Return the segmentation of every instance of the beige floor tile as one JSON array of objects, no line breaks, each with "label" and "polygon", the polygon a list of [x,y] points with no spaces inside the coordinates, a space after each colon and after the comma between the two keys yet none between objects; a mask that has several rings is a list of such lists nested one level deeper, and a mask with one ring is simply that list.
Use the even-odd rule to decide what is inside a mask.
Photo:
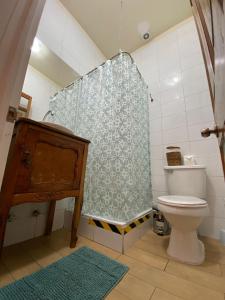
[{"label": "beige floor tile", "polygon": [[154,293],[150,299],[153,300],[182,300],[182,298],[176,296],[168,293],[160,289],[156,288],[155,292]]},{"label": "beige floor tile", "polygon": [[222,276],[225,277],[225,265],[222,264],[220,265]]},{"label": "beige floor tile", "polygon": [[224,294],[210,289],[175,276],[159,270],[155,268],[147,266],[134,259],[124,255],[119,258],[119,261],[129,266],[130,268],[130,273],[136,277],[154,286],[162,289],[170,293],[187,300],[210,300],[215,299],[220,300],[224,299]]},{"label": "beige floor tile", "polygon": [[128,273],[122,280],[116,288],[117,291],[133,300],[149,300],[154,291],[155,288],[149,284],[148,284],[141,280],[133,276]]},{"label": "beige floor tile", "polygon": [[225,264],[225,252],[224,254],[222,249],[222,252],[220,249],[216,250],[214,250],[208,249],[206,246],[206,260],[209,261],[221,264]]},{"label": "beige floor tile", "polygon": [[66,255],[70,254],[83,246],[87,246],[95,250],[112,258],[117,259],[130,267],[129,272],[106,299],[111,300],[146,300],[150,299],[157,300],[177,300],[181,299],[188,300],[192,299],[197,300],[220,300],[224,299],[225,285],[225,247],[221,246],[218,241],[203,238],[204,242],[206,246],[207,258],[204,264],[200,266],[190,266],[181,264],[172,260],[168,261],[168,257],[166,251],[168,245],[169,237],[160,237],[156,235],[151,231],[144,235],[141,240],[137,241],[134,246],[127,251],[125,256],[119,253],[85,238],[79,237],[76,248],[69,248],[70,234],[67,230],[60,230],[52,233],[50,237],[41,237],[16,245],[5,248],[2,257],[2,265],[0,262],[0,287],[40,269],[41,266],[46,266]]},{"label": "beige floor tile", "polygon": [[59,237],[56,238],[51,236],[52,237],[49,237],[45,238],[42,242],[43,245],[51,249],[54,251],[58,252],[61,256],[65,256],[69,255],[74,252],[74,251],[78,249],[78,246],[79,242],[77,242],[77,246],[74,248],[70,248],[70,244],[69,239],[68,240],[65,236],[64,239],[62,236],[61,238]]},{"label": "beige floor tile", "polygon": [[[225,259],[224,254],[223,252],[225,247],[221,246],[217,240],[209,239],[209,242],[208,239],[200,238],[202,239],[206,245],[207,249],[207,255],[206,260],[201,266],[202,271],[203,271],[214,274],[214,275],[221,276],[221,270],[219,262],[223,261]],[[158,256],[159,255],[165,258],[169,258],[166,252],[166,250],[168,246],[169,240],[169,236],[159,236],[154,233],[150,231],[142,237],[141,241],[136,242],[136,247],[138,247],[148,252]],[[210,243],[209,245],[208,247],[208,243]]]},{"label": "beige floor tile", "polygon": [[57,261],[63,257],[63,256],[59,254],[59,252],[54,251],[48,247],[42,244],[38,247],[29,248],[29,249],[24,248],[25,252],[27,249],[27,253],[42,267],[45,267]]},{"label": "beige floor tile", "polygon": [[157,268],[161,270],[164,270],[168,262],[168,259],[165,258],[151,253],[149,251],[145,251],[136,247],[131,247],[133,248],[128,249],[125,254],[128,256],[138,260],[146,264]]},{"label": "beige floor tile", "polygon": [[174,261],[170,261],[167,265],[166,270],[166,272],[188,280],[195,283],[196,282],[200,285],[207,287],[211,287],[209,288],[220,292],[225,293],[225,278],[216,276],[212,274],[209,274],[200,270],[194,269],[184,264],[179,263]]},{"label": "beige floor tile", "polygon": [[211,261],[217,263],[225,264],[225,246],[221,245],[219,241],[214,239],[204,237],[200,237],[200,239],[204,242],[206,250],[206,259],[207,261]]},{"label": "beige floor tile", "polygon": [[168,245],[170,236],[169,235],[165,236],[160,236],[156,234],[151,230],[149,230],[141,239],[146,241],[153,242],[155,244],[157,244],[163,246]]},{"label": "beige floor tile", "polygon": [[108,300],[131,300],[130,298],[120,293],[114,289],[105,299]]},{"label": "beige floor tile", "polygon": [[214,239],[206,237],[200,237],[200,238],[204,243],[206,246],[208,250],[215,251],[223,252],[225,255],[225,246],[221,244],[219,240]]},{"label": "beige floor tile", "polygon": [[34,272],[38,271],[41,267],[30,257],[28,253],[24,251],[20,246],[14,248],[15,252],[12,251],[12,248],[8,249],[9,251],[5,250],[3,251],[2,260],[4,264],[9,271],[11,275],[12,275],[14,279],[19,279],[23,277],[31,274]]},{"label": "beige floor tile", "polygon": [[204,272],[212,274],[218,276],[222,276],[221,267],[220,269],[220,264],[212,261],[205,260],[204,263],[199,266],[189,266],[193,269],[200,270]]},{"label": "beige floor tile", "polygon": [[0,264],[0,288],[14,281],[14,279],[9,272],[5,266],[1,261]]},{"label": "beige floor tile", "polygon": [[153,254],[159,256],[163,257],[167,259],[168,259],[168,256],[166,251],[167,249],[167,242],[165,239],[164,241],[161,245],[153,242],[141,239],[142,240],[138,240],[134,245],[134,247],[138,248]]},{"label": "beige floor tile", "polygon": [[93,249],[94,250],[99,252],[114,259],[118,258],[118,257],[122,254],[118,252],[104,246],[92,241],[82,237],[80,237],[80,245],[85,246],[87,246]]}]

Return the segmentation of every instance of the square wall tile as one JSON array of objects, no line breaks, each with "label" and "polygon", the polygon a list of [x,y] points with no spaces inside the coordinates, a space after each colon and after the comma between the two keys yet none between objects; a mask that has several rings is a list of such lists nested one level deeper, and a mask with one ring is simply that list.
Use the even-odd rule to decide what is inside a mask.
[{"label": "square wall tile", "polygon": [[209,177],[208,175],[207,180],[207,195],[208,197],[219,198],[223,198],[225,194],[225,188],[224,177]]},{"label": "square wall tile", "polygon": [[[189,125],[188,128],[188,132],[189,140],[196,141],[201,141],[206,139],[201,135],[202,130],[206,128],[213,128],[214,126],[214,122],[204,122],[202,123],[195,124],[193,125]],[[216,139],[216,136],[212,135],[211,136],[207,138],[207,140],[212,139]]]},{"label": "square wall tile", "polygon": [[65,210],[63,209],[56,209],[55,212],[53,226],[53,231],[56,230],[60,229],[64,227],[64,219],[65,213],[64,215]]},{"label": "square wall tile", "polygon": [[188,124],[189,126],[201,123],[210,123],[210,124],[214,123],[214,117],[213,112],[211,104],[210,106],[207,106],[191,110],[187,112],[187,118]]},{"label": "square wall tile", "polygon": [[150,102],[149,105],[149,119],[152,120],[154,119],[161,118],[161,105],[159,100],[156,95],[156,97],[154,97],[154,102]]},{"label": "square wall tile", "polygon": [[221,229],[225,229],[225,220],[224,218],[220,218],[210,217],[211,216],[204,218],[202,223],[199,228],[199,234],[205,236],[210,237],[215,239],[219,239],[220,235],[220,231]]},{"label": "square wall tile", "polygon": [[172,145],[173,146],[177,144],[177,143],[184,142],[188,141],[188,133],[186,125],[181,127],[176,128],[169,130],[167,130],[163,131],[163,144],[170,146]]},{"label": "square wall tile", "polygon": [[153,132],[157,132],[162,130],[162,120],[161,118],[157,118],[157,119],[150,120],[150,125],[149,123],[150,129],[151,134]]},{"label": "square wall tile", "polygon": [[162,128],[164,131],[173,129],[186,126],[187,124],[186,116],[185,112],[179,112],[181,113],[176,113],[172,114],[169,116],[164,117],[162,120]]},{"label": "square wall tile", "polygon": [[161,91],[160,98],[161,104],[164,105],[165,105],[171,102],[172,101],[182,99],[184,98],[183,89],[182,85],[179,83],[177,83],[177,84],[169,86],[166,90]]},{"label": "square wall tile", "polygon": [[197,93],[191,94],[185,97],[186,110],[189,111],[203,107],[209,106],[212,105],[211,102],[210,94],[208,89],[205,89],[207,90]]},{"label": "square wall tile", "polygon": [[164,196],[168,195],[168,191],[163,191],[165,192],[161,191],[154,190],[152,191],[153,195],[153,203],[154,207],[157,207],[158,201],[158,197],[163,196]]},{"label": "square wall tile", "polygon": [[[46,227],[47,217],[47,215],[40,214],[38,217],[33,217],[36,221],[34,231],[34,237],[36,237],[44,235]],[[64,223],[64,218],[63,221]],[[61,229],[63,226],[62,224],[62,226]]]},{"label": "square wall tile", "polygon": [[161,131],[155,132],[151,132],[151,128],[150,130],[150,145],[153,146],[158,146],[162,145],[163,141],[162,137],[162,133]]},{"label": "square wall tile", "polygon": [[219,153],[219,148],[217,139],[202,139],[204,140],[200,140],[192,141],[190,143],[190,149],[192,154],[197,156],[198,157],[209,157],[212,155],[217,155],[217,158]]},{"label": "square wall tile", "polygon": [[124,249],[125,253],[138,239],[139,241],[140,235],[140,226],[137,227],[133,229],[128,233],[124,236]]},{"label": "square wall tile", "polygon": [[95,227],[93,225],[89,224],[89,218],[84,216],[81,216],[80,224],[79,225],[78,230],[78,234],[91,240],[94,240],[94,229]]},{"label": "square wall tile", "polygon": [[164,118],[171,115],[184,113],[185,111],[185,104],[184,99],[180,99],[172,101],[171,101],[166,104],[163,104],[162,107],[162,117]]},{"label": "square wall tile", "polygon": [[110,248],[121,253],[122,253],[123,245],[123,236],[119,234],[109,231],[103,229],[98,227],[93,226],[94,228],[94,241],[105,246]]},{"label": "square wall tile", "polygon": [[152,145],[150,145],[150,151],[151,161],[157,159],[162,160],[163,158],[163,146],[161,145],[156,146]]},{"label": "square wall tile", "polygon": [[190,95],[195,93],[199,93],[208,89],[208,84],[206,76],[206,73],[204,65],[200,65],[189,69],[183,72],[182,78],[182,82],[184,90],[184,96],[186,97]]},{"label": "square wall tile", "polygon": [[158,160],[160,159],[155,159],[151,161],[151,173],[153,176],[156,175],[164,176],[164,163],[162,159]]},{"label": "square wall tile", "polygon": [[7,224],[6,231],[5,235],[4,246],[6,246],[24,241],[34,237],[34,234],[36,222],[36,218],[30,217],[28,218],[19,218],[12,222],[8,222]]},{"label": "square wall tile", "polygon": [[156,191],[160,191],[163,192],[167,191],[166,179],[165,176],[153,175],[152,176],[152,189]]},{"label": "square wall tile", "polygon": [[207,202],[209,206],[209,216],[212,217],[220,218],[224,218],[225,214],[225,196],[223,197],[216,198],[216,197],[209,196],[208,198],[207,196]]}]

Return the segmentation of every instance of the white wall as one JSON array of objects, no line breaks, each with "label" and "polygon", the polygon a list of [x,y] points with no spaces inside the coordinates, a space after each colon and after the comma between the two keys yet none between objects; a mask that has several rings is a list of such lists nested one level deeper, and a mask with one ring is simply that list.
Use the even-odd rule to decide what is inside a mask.
[{"label": "white wall", "polygon": [[62,87],[61,87],[57,84],[41,73],[30,65],[28,65],[28,67],[23,87],[23,91],[31,96],[32,96],[32,101],[31,112],[29,117],[34,120],[38,121],[42,120],[45,114],[49,109],[49,100],[51,96],[53,96],[55,92],[59,91]]},{"label": "white wall", "polygon": [[38,38],[51,50],[76,71],[78,74],[83,75],[106,60],[104,56],[80,25],[62,4],[59,0],[47,0],[37,33]]},{"label": "white wall", "polygon": [[[47,214],[48,206],[47,202],[40,204],[23,204],[12,208],[10,212],[13,218],[12,222],[8,222],[7,225],[5,240],[5,245],[7,245],[15,243],[35,237],[43,234],[44,232]],[[32,96],[32,102],[30,118],[39,121],[43,119],[44,114],[48,111],[49,107],[49,98],[57,91],[62,88],[54,82],[31,66],[29,64],[27,70],[23,88],[23,91],[31,96]],[[55,214],[53,229],[58,229],[63,227],[64,221],[65,201],[58,201],[57,204]],[[32,211],[37,210],[41,213],[38,217],[32,217]]]},{"label": "white wall", "polygon": [[214,123],[214,119],[201,50],[195,25],[193,18],[190,18],[168,31],[158,37],[143,47],[135,51],[132,55],[147,83],[154,99],[153,103],[150,102],[150,135],[151,157],[152,180],[154,199],[155,201],[159,195],[166,195],[167,191],[163,167],[166,163],[165,156],[165,148],[169,145],[177,145],[181,147],[183,154],[195,154],[199,164],[205,164],[207,168],[207,199],[210,209],[210,216],[206,218],[201,226],[200,231],[202,235],[219,238],[219,228],[225,228],[225,187],[222,168],[217,140],[215,136],[205,139],[200,136],[200,130],[206,127],[213,127]]}]

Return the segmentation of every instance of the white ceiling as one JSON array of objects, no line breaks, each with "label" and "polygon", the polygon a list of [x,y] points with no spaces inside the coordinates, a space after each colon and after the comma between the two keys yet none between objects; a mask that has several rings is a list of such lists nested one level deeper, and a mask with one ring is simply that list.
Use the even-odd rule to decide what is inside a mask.
[{"label": "white ceiling", "polygon": [[35,39],[38,44],[38,51],[33,51],[32,49],[29,64],[31,65],[40,72],[59,85],[59,86],[64,87],[75,80],[80,77],[74,70],[63,61],[55,54],[46,47],[41,41],[36,38]]},{"label": "white ceiling", "polygon": [[155,37],[183,20],[191,16],[190,0],[123,0],[123,8],[121,14],[121,0],[61,0],[62,4],[66,7],[92,39],[107,58],[109,58],[116,54],[120,48],[125,51],[132,52],[147,42],[142,39],[138,31],[139,31],[140,24],[147,21],[150,27],[151,38]]}]

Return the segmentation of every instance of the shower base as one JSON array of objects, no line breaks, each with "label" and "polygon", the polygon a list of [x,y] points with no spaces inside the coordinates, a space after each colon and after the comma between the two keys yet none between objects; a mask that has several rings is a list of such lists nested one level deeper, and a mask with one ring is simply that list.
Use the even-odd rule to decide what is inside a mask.
[{"label": "shower base", "polygon": [[[147,232],[151,228],[152,224],[152,210],[151,208],[148,210],[143,212],[127,222],[119,222],[91,215],[82,215],[79,228],[78,229],[78,234],[91,240],[110,248],[119,252],[123,253],[129,248]],[[70,229],[72,220],[72,212],[67,210],[65,213],[65,228]]]}]

